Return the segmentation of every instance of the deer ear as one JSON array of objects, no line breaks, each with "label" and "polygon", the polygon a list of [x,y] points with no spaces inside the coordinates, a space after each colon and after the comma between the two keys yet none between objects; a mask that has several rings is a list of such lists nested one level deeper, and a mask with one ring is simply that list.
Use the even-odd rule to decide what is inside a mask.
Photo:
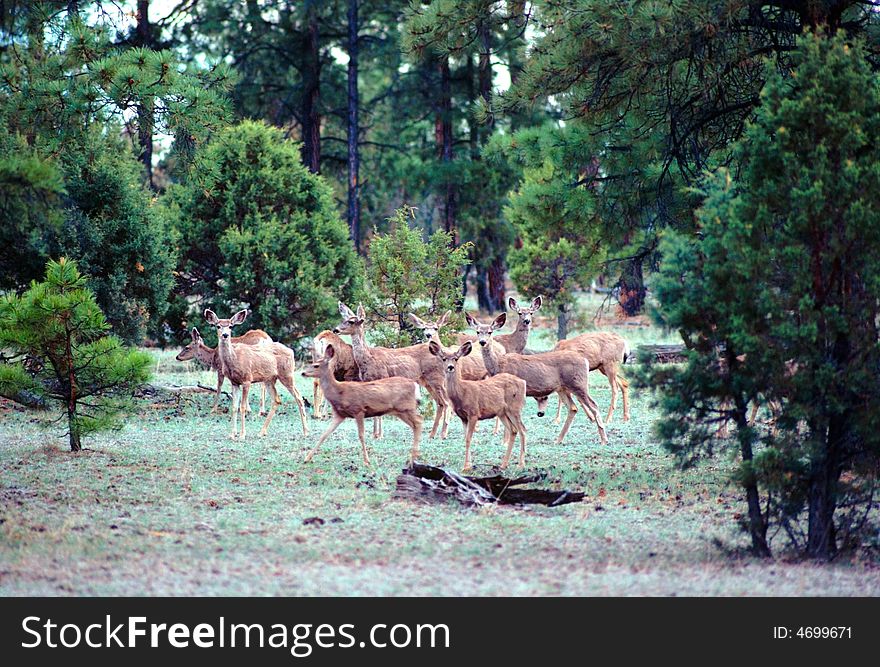
[{"label": "deer ear", "polygon": [[204,316],[207,322],[212,325],[216,324],[218,319],[215,313],[209,309],[204,310]]},{"label": "deer ear", "polygon": [[509,297],[508,300],[508,309],[512,310],[516,310],[518,305],[516,299],[512,298],[514,297]]},{"label": "deer ear", "polygon": [[431,340],[428,345],[429,352],[433,355],[439,357],[440,351],[440,346],[436,342],[436,341]]},{"label": "deer ear", "polygon": [[459,348],[458,355],[460,357],[467,356],[471,353],[473,346],[471,341],[467,341]]},{"label": "deer ear", "polygon": [[193,342],[195,342],[201,339],[200,332],[196,329],[198,328],[193,327],[191,331],[191,338]]},{"label": "deer ear", "polygon": [[239,311],[232,317],[231,322],[232,327],[233,326],[243,323],[247,318],[250,312],[246,309],[244,309]]},{"label": "deer ear", "polygon": [[438,322],[438,328],[444,326],[449,319],[451,315],[451,310],[447,310],[442,316]]},{"label": "deer ear", "polygon": [[345,318],[354,317],[354,314],[349,307],[344,304],[343,302],[339,301],[338,304],[338,309],[341,316]]},{"label": "deer ear", "polygon": [[413,313],[409,313],[409,317],[416,326],[420,328],[426,328],[426,323]]},{"label": "deer ear", "polygon": [[507,316],[505,312],[496,317],[492,324],[493,330],[497,330],[502,328],[506,322]]},{"label": "deer ear", "polygon": [[466,320],[469,326],[476,328],[479,324],[479,323],[470,313],[466,312],[465,314],[466,316]]},{"label": "deer ear", "polygon": [[324,351],[324,356],[329,359],[329,358],[333,358],[335,354],[335,351],[333,345],[328,343]]},{"label": "deer ear", "polygon": [[541,308],[542,302],[542,296],[538,296],[533,299],[532,304],[532,310],[535,311]]},{"label": "deer ear", "polygon": [[357,315],[357,319],[364,321],[365,319],[365,310],[362,304],[358,304]]}]

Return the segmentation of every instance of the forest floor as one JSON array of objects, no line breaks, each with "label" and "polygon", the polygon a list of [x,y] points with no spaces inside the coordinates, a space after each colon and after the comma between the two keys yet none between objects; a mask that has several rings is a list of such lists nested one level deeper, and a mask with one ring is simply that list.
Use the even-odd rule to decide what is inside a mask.
[{"label": "forest floor", "polygon": [[[405,464],[410,444],[409,430],[395,419],[386,419],[384,440],[369,442],[373,467],[362,466],[354,422],[343,423],[310,465],[301,461],[327,423],[310,419],[310,435],[304,439],[292,399],[284,392],[283,405],[264,440],[258,437],[260,417],[252,416],[246,441],[229,440],[229,415],[208,415],[212,396],[200,393],[170,400],[143,399],[138,413],[122,430],[89,439],[85,452],[71,454],[46,416],[0,402],[0,595],[633,595],[722,596],[880,595],[880,566],[853,554],[827,566],[785,560],[759,561],[746,555],[747,538],[736,525],[745,505],[739,489],[729,481],[733,462],[723,457],[683,471],[657,443],[651,428],[657,416],[647,395],[632,394],[632,420],[624,424],[619,404],[606,446],[600,445],[595,427],[580,413],[563,445],[553,444],[558,428],[549,417],[538,418],[531,400],[523,413],[530,441],[526,472],[545,475],[541,486],[585,491],[585,502],[553,508],[463,507],[456,505],[427,505],[392,499],[396,476]],[[213,384],[214,376],[191,363],[178,363],[171,350],[157,354],[156,384]],[[459,470],[463,460],[462,426],[456,418],[445,441],[424,439],[422,461]],[[503,453],[488,421],[478,428],[473,452],[477,473],[491,474]],[[595,373],[590,389],[604,411],[611,396],[606,380]],[[298,376],[301,392],[311,396],[311,380]]]}]

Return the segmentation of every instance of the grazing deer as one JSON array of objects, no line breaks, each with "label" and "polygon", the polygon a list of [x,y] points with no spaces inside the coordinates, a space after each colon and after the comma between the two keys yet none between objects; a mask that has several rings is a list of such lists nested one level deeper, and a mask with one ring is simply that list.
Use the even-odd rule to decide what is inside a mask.
[{"label": "grazing deer", "polygon": [[293,351],[280,343],[274,342],[257,346],[232,343],[232,328],[243,323],[249,312],[243,309],[229,319],[221,319],[209,308],[204,314],[206,320],[218,329],[218,350],[222,371],[232,384],[232,427],[231,438],[236,438],[236,398],[238,389],[238,405],[241,418],[240,438],[245,438],[245,408],[250,385],[255,382],[262,382],[269,392],[272,404],[259,435],[264,437],[276,411],[281,402],[275,386],[275,381],[281,381],[297,402],[304,434],[309,435],[303,398],[296,387],[294,379],[295,359]]},{"label": "grazing deer", "polygon": [[519,318],[514,332],[495,336],[493,340],[502,345],[507,352],[511,352],[522,354],[526,347],[534,313],[540,309],[542,304],[542,297],[538,296],[532,300],[531,305],[527,307],[519,305],[513,297],[508,297],[508,308],[513,311],[517,312]]},{"label": "grazing deer", "polygon": [[[191,342],[182,349],[175,358],[179,361],[187,361],[194,358],[217,372],[217,387],[211,414],[218,413],[218,404],[222,386],[225,380],[225,375],[223,374],[217,350],[206,345],[203,340],[198,330],[194,327],[191,331]],[[250,330],[241,336],[232,338],[232,343],[253,345],[273,342],[271,338],[264,330]],[[260,400],[260,415],[266,415],[265,402],[266,388],[261,383]],[[249,404],[245,404],[245,410],[250,413]]]},{"label": "grazing deer", "polygon": [[[434,358],[428,351],[427,344],[422,344],[400,348],[375,347],[367,345],[364,334],[365,312],[363,306],[359,305],[356,313],[340,301],[339,310],[343,320],[334,330],[335,334],[351,335],[353,356],[360,372],[360,380],[367,381],[396,376],[410,379],[424,386],[437,405],[437,409],[430,436],[435,437],[442,421],[441,439],[447,436],[448,422],[445,418],[446,408],[449,403],[442,371]],[[374,438],[381,434],[381,423],[374,430]]]},{"label": "grazing deer", "polygon": [[338,426],[348,417],[356,420],[364,464],[370,465],[364,434],[364,419],[388,414],[398,417],[413,430],[411,461],[417,461],[423,420],[419,411],[419,385],[414,381],[400,377],[391,377],[362,382],[338,381],[335,376],[335,361],[337,357],[334,346],[331,342],[326,346],[324,357],[311,365],[309,369],[303,372],[304,377],[319,378],[324,395],[332,408],[333,420],[304,461],[309,462],[318,451],[321,445]]},{"label": "grazing deer", "polygon": [[[605,420],[606,425],[611,423],[617,399],[618,388],[622,394],[624,417],[624,421],[628,421],[630,417],[628,389],[629,383],[624,377],[618,374],[618,364],[625,364],[631,355],[630,347],[626,340],[618,334],[610,332],[596,332],[579,335],[573,338],[559,341],[554,349],[559,350],[574,350],[590,361],[590,370],[598,370],[607,377],[611,390],[611,398],[609,410]],[[558,405],[555,423],[559,423],[562,404],[561,400]]]},{"label": "grazing deer", "polygon": [[[351,346],[330,330],[323,330],[314,337],[311,352],[312,362],[314,363],[323,358],[327,345],[332,344],[336,352],[335,367],[335,376],[338,381],[357,381],[359,377],[359,371],[351,350]],[[324,398],[319,379],[317,377],[313,379],[313,416],[318,419],[323,419],[325,414],[324,407]]]},{"label": "grazing deer", "polygon": [[453,353],[446,353],[437,341],[431,340],[428,344],[430,353],[443,362],[446,378],[447,391],[455,412],[466,426],[464,471],[471,469],[470,452],[471,440],[478,421],[495,417],[499,418],[505,425],[505,433],[503,443],[507,449],[500,465],[502,469],[507,468],[517,433],[521,436],[519,466],[525,466],[526,430],[520,418],[526,395],[526,381],[508,373],[501,373],[482,380],[473,381],[462,379],[461,360],[471,354],[473,344],[468,340]]},{"label": "grazing deer", "polygon": [[481,346],[484,362],[490,374],[509,373],[526,380],[527,395],[539,398],[539,414],[543,413],[543,404],[551,393],[558,393],[569,407],[569,413],[556,442],[562,442],[574,418],[577,409],[571,395],[577,398],[588,418],[597,424],[601,442],[606,445],[607,439],[603,422],[598,412],[598,406],[588,393],[589,363],[578,352],[563,350],[553,351],[530,355],[511,353],[500,355],[489,343],[493,333],[504,326],[507,314],[503,313],[486,326],[467,313],[467,320],[477,333],[478,342]]}]

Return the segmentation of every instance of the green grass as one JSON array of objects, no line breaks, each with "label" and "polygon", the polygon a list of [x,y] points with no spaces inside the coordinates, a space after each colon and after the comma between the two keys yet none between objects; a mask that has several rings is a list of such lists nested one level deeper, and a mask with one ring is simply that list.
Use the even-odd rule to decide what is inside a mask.
[{"label": "green grass", "polygon": [[[845,561],[829,566],[757,561],[745,556],[730,556],[748,544],[735,522],[745,506],[739,490],[727,481],[732,462],[721,460],[687,471],[678,470],[652,437],[651,424],[657,417],[644,397],[633,396],[633,420],[611,424],[608,446],[600,446],[595,428],[579,415],[564,445],[552,444],[559,427],[536,416],[533,401],[526,405],[525,422],[530,434],[527,472],[544,474],[546,486],[586,491],[586,502],[555,508],[429,506],[391,499],[395,479],[409,452],[409,431],[397,420],[386,419],[386,439],[370,443],[373,468],[361,465],[353,421],[343,424],[311,465],[301,461],[327,423],[310,421],[311,434],[304,439],[292,401],[287,395],[266,439],[258,439],[259,417],[252,417],[246,442],[228,440],[229,415],[208,415],[212,397],[202,393],[174,402],[144,402],[123,430],[90,439],[87,452],[71,455],[57,434],[41,426],[42,415],[0,403],[0,595],[877,595],[880,591],[880,569]],[[423,440],[424,461],[458,469],[463,460],[462,427],[455,419],[447,441]],[[214,384],[213,374],[173,361],[173,353],[157,353],[157,384]],[[478,429],[473,453],[478,473],[490,473],[504,453],[488,422]],[[592,392],[604,410],[611,393],[603,377],[593,375]],[[311,380],[297,378],[304,395],[311,394]],[[320,526],[302,524],[315,515],[326,521]]]}]

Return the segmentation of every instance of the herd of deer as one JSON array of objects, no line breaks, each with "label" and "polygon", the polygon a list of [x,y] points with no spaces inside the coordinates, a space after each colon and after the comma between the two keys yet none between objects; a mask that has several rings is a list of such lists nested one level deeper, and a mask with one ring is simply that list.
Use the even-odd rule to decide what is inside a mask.
[{"label": "herd of deer", "polygon": [[[411,314],[411,322],[422,332],[427,342],[402,348],[389,348],[367,345],[365,334],[365,312],[362,305],[354,311],[340,301],[341,322],[333,331],[325,330],[313,338],[312,362],[302,374],[314,379],[314,416],[322,417],[326,400],[332,408],[332,422],[305,459],[310,461],[327,438],[346,419],[355,419],[365,465],[370,463],[366,445],[364,419],[374,418],[373,437],[382,437],[382,416],[397,416],[413,430],[411,459],[418,459],[421,433],[420,387],[424,387],[437,407],[430,435],[445,438],[453,412],[465,426],[465,471],[471,468],[470,445],[478,421],[496,418],[495,434],[503,425],[506,450],[500,466],[506,468],[518,435],[520,441],[519,466],[525,466],[526,432],[521,416],[526,397],[536,398],[539,416],[543,416],[549,395],[559,395],[558,424],[563,403],[569,412],[556,441],[562,443],[581,405],[587,417],[596,424],[601,442],[607,443],[605,428],[612,418],[619,391],[622,396],[624,420],[629,420],[628,383],[617,370],[630,356],[630,347],[620,335],[605,332],[589,333],[559,342],[553,350],[536,354],[525,351],[534,313],[541,307],[542,299],[538,296],[527,307],[510,298],[507,305],[519,318],[513,333],[495,335],[506,324],[506,312],[486,324],[467,313],[467,321],[474,334],[457,334],[457,348],[444,348],[438,336],[450,316],[449,311],[432,323]],[[280,402],[275,384],[279,380],[296,400],[304,434],[309,435],[304,401],[294,382],[295,362],[294,352],[259,329],[234,338],[231,330],[245,321],[248,310],[239,311],[231,319],[220,319],[212,310],[205,310],[205,320],[218,330],[218,348],[207,347],[196,328],[192,328],[191,341],[177,356],[178,360],[196,359],[216,370],[218,381],[212,412],[216,411],[222,384],[227,377],[232,384],[232,438],[244,438],[249,389],[252,383],[261,383],[261,414],[265,413],[265,395],[268,390],[271,405],[260,433],[264,437]],[[590,370],[598,370],[608,378],[612,393],[610,408],[604,420],[588,390]],[[340,335],[351,335],[351,344],[344,342]],[[481,354],[471,354],[477,343]]]}]

